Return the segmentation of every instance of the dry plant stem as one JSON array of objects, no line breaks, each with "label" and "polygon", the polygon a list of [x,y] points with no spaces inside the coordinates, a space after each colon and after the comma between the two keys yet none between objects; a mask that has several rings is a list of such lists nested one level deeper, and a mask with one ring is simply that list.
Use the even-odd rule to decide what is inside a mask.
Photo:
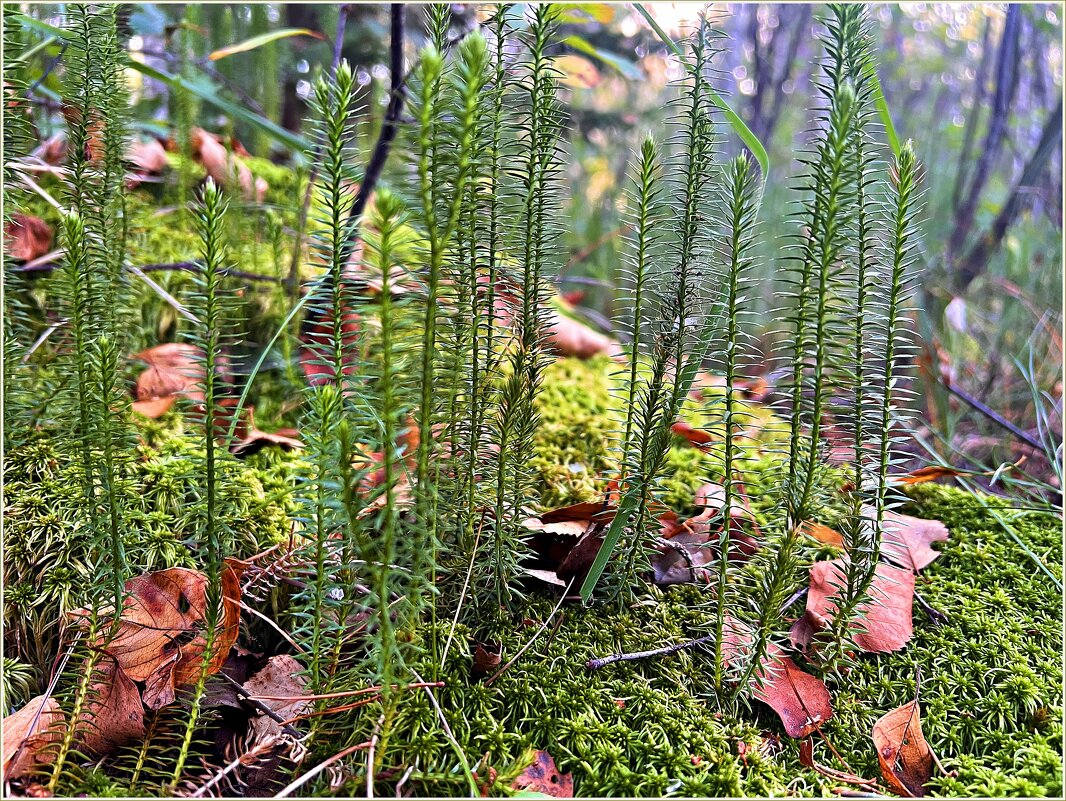
[{"label": "dry plant stem", "polygon": [[[288,695],[282,696],[260,695],[250,696],[256,700],[301,701],[322,700],[334,698],[348,697],[373,693],[380,693],[383,687],[376,686],[352,691],[340,691],[322,694],[299,695],[295,696]],[[393,688],[397,690],[408,689],[415,689],[425,687],[443,687],[445,682],[434,682],[422,683],[418,682],[406,685],[394,685]]]},{"label": "dry plant stem", "polygon": [[445,664],[450,647],[453,640],[459,616],[464,602],[471,578],[480,540],[484,525],[485,515],[483,510],[480,524],[476,535],[471,554],[470,564],[465,578],[464,583],[451,626],[448,639],[440,661],[441,665]]},{"label": "dry plant stem", "polygon": [[332,764],[357,751],[371,746],[371,742],[365,742],[350,747],[325,760],[314,768],[304,774],[277,793],[274,798],[285,798],[316,776]]},{"label": "dry plant stem", "polygon": [[533,644],[544,631],[557,613],[568,596],[570,590],[575,580],[571,579],[561,596],[555,607],[531,638],[518,652],[514,657],[505,664],[494,674],[484,682],[485,686],[491,685],[496,679],[510,668]]},{"label": "dry plant stem", "polygon": [[268,737],[264,741],[240,755],[221,769],[189,796],[193,798],[203,797],[206,792],[216,785],[227,775],[242,765],[273,748],[277,741],[277,737]]},{"label": "dry plant stem", "polygon": [[375,752],[376,747],[379,740],[379,733],[385,721],[385,715],[383,712],[377,722],[369,744],[367,759],[366,786],[366,798],[374,798],[374,774]]},{"label": "dry plant stem", "polygon": [[609,656],[590,660],[585,664],[588,670],[597,670],[611,664],[619,662],[636,661],[641,659],[670,654],[689,648],[695,647],[714,640],[716,635],[711,634],[696,639],[661,648],[646,651],[623,654],[616,654]]},{"label": "dry plant stem", "polygon": [[453,747],[460,762],[471,793],[471,797],[478,797],[480,792],[464,752],[456,739],[438,702],[427,682],[422,679],[417,672],[411,671],[417,681],[422,684],[431,701],[446,736]]}]

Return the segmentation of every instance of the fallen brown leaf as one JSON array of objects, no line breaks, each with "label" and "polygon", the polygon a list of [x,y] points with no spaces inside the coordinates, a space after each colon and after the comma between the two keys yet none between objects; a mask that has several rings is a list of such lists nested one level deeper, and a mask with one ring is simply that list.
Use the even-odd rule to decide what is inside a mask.
[{"label": "fallen brown leaf", "polygon": [[48,764],[54,758],[49,746],[61,739],[65,717],[56,698],[41,696],[32,699],[21,709],[2,720],[2,779],[4,783],[23,775],[37,765]]},{"label": "fallen brown leaf", "polygon": [[706,430],[695,428],[688,423],[684,421],[679,420],[670,427],[673,433],[686,439],[694,446],[699,447],[709,444],[713,441],[712,435]]},{"label": "fallen brown leaf", "polygon": [[[145,683],[142,699],[149,709],[157,709],[174,701],[176,688],[196,681],[199,677],[207,644],[202,626],[206,610],[208,577],[201,572],[184,568],[170,568],[131,578],[125,585],[127,596],[124,600],[117,631],[110,640],[103,636],[97,643],[130,680]],[[240,577],[246,563],[227,558],[221,579],[223,602],[221,621],[207,666],[209,676],[221,669],[237,636],[240,618]],[[78,610],[71,614],[78,618],[85,618],[86,610]]]},{"label": "fallen brown leaf", "polygon": [[105,656],[101,665],[96,668],[84,720],[83,745],[89,752],[99,755],[107,754],[119,746],[145,736],[144,712],[140,692],[134,683],[119,666],[115,659]]},{"label": "fallen brown leaf", "polygon": [[192,345],[184,343],[165,343],[137,353],[132,358],[142,362],[148,366],[138,377],[135,385],[133,410],[147,417],[156,418],[169,410],[180,395],[196,402],[203,401],[202,385],[204,377],[204,368],[200,350]]},{"label": "fallen brown leaf", "polygon": [[[310,711],[312,705],[306,698],[305,668],[290,655],[280,654],[270,658],[262,668],[243,683],[248,694],[272,710],[286,721]],[[279,722],[265,715],[257,715],[249,721],[249,746],[263,742],[268,738],[281,736],[283,729]]]},{"label": "fallen brown leaf", "polygon": [[813,521],[804,521],[801,525],[801,531],[805,534],[824,544],[840,549],[844,547],[843,539],[840,533],[829,527]]},{"label": "fallen brown leaf", "polygon": [[908,567],[916,571],[923,569],[940,556],[940,552],[931,547],[932,543],[946,541],[949,537],[949,531],[941,521],[918,518],[893,512],[885,512],[882,530],[882,551],[884,555],[901,565]]},{"label": "fallen brown leaf", "polygon": [[[793,738],[807,737],[833,716],[830,693],[822,680],[804,672],[775,643],[769,643],[763,668],[755,673],[751,685],[754,697],[771,707],[780,717],[787,735]],[[753,633],[751,628],[735,618],[727,617],[724,639],[723,657],[728,664],[753,646]]]},{"label": "fallen brown leaf", "polygon": [[190,140],[194,154],[204,166],[208,176],[221,186],[237,186],[246,199],[262,202],[268,187],[266,182],[261,178],[255,179],[247,165],[231,154],[219,138],[200,128],[193,128],[190,135]]},{"label": "fallen brown leaf", "polygon": [[584,323],[552,310],[547,326],[547,344],[560,355],[585,359],[601,354],[612,355],[620,348],[616,342],[605,335],[596,331]]},{"label": "fallen brown leaf", "polygon": [[933,774],[934,756],[922,733],[919,704],[916,699],[883,715],[874,725],[872,735],[884,779],[896,791],[905,797],[920,797],[925,795],[925,784]]},{"label": "fallen brown leaf", "polygon": [[[858,605],[856,618],[850,624],[855,645],[864,651],[874,653],[895,651],[903,647],[913,635],[912,608],[915,584],[913,571],[882,563],[877,565],[867,598]],[[793,626],[791,637],[794,646],[804,648],[808,647],[815,633],[829,627],[837,610],[836,598],[845,584],[844,568],[845,558],[815,562],[811,569],[805,614]]]},{"label": "fallen brown leaf", "polygon": [[557,798],[573,798],[573,779],[572,774],[561,774],[558,770],[551,755],[543,750],[536,750],[533,754],[533,761],[514,781],[510,787],[517,790],[527,790],[540,793]]},{"label": "fallen brown leaf", "polygon": [[137,140],[130,143],[126,153],[126,160],[132,164],[142,173],[159,174],[165,171],[169,165],[165,149],[159,141],[153,138],[148,140]]},{"label": "fallen brown leaf", "polygon": [[51,250],[53,242],[53,233],[51,227],[39,217],[14,212],[5,225],[5,245],[9,256],[16,261],[31,261],[45,255]]},{"label": "fallen brown leaf", "polygon": [[941,478],[958,476],[964,472],[950,467],[935,465],[920,468],[904,475],[890,476],[889,481],[896,485],[913,485],[933,481]]}]

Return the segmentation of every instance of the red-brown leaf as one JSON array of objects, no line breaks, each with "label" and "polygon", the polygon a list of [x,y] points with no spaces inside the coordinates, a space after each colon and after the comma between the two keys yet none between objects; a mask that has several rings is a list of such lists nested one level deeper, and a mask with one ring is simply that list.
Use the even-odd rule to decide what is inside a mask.
[{"label": "red-brown leaf", "polygon": [[23,214],[15,213],[5,225],[5,243],[8,254],[12,259],[19,261],[31,261],[48,253],[51,249],[53,241],[53,233],[49,225],[38,217]]},{"label": "red-brown leaf", "polygon": [[[124,601],[117,632],[113,638],[98,643],[129,679],[146,684],[142,699],[148,708],[157,709],[174,701],[176,688],[196,681],[199,676],[206,647],[203,626],[206,608],[207,576],[201,572],[183,568],[171,568],[131,578],[124,586],[128,594]],[[247,564],[228,558],[221,577],[223,604],[221,622],[208,663],[208,673],[213,674],[222,667],[238,634],[240,615],[240,576]],[[78,610],[73,615],[84,618],[86,610]]]},{"label": "red-brown leaf", "polygon": [[912,701],[885,714],[874,725],[872,735],[884,779],[896,792],[905,797],[920,797],[925,795],[925,784],[932,775],[935,760],[932,752],[921,731],[920,707],[917,701]]},{"label": "red-brown leaf", "polygon": [[2,779],[4,783],[23,775],[35,766],[50,763],[55,756],[49,746],[62,738],[64,716],[57,699],[41,695],[32,699],[20,710],[4,718],[0,727],[3,731],[2,742],[3,761],[2,766]]},{"label": "red-brown leaf", "polygon": [[82,735],[84,747],[90,752],[99,755],[107,754],[119,746],[142,737],[145,733],[144,714],[140,691],[134,683],[119,666],[115,658],[104,656],[101,665],[97,666],[88,703],[85,712],[85,724]]},{"label": "red-brown leaf", "polygon": [[[904,646],[913,635],[912,610],[914,591],[914,573],[882,562],[877,567],[867,598],[858,605],[856,619],[851,622],[854,644],[864,651],[874,653],[895,651]],[[794,625],[792,632],[793,645],[806,648],[815,632],[825,629],[832,621],[837,609],[836,599],[845,583],[844,572],[845,558],[816,562],[811,568],[805,616]]]},{"label": "red-brown leaf", "polygon": [[573,779],[572,774],[561,774],[558,770],[551,755],[542,750],[536,750],[533,761],[514,781],[511,786],[518,791],[523,789],[544,794],[556,798],[573,798]]},{"label": "red-brown leaf", "polygon": [[[822,680],[804,672],[775,643],[768,646],[765,666],[754,675],[752,683],[754,697],[771,707],[781,719],[787,735],[796,739],[808,736],[833,716],[830,693]],[[727,621],[723,652],[727,663],[752,647],[754,638],[751,628],[739,620],[729,617]]]},{"label": "red-brown leaf", "polygon": [[941,521],[923,519],[887,511],[884,518],[882,548],[884,554],[897,563],[917,571],[923,569],[939,557],[940,552],[931,547],[932,543],[946,541],[949,537],[949,531]]},{"label": "red-brown leaf", "polygon": [[673,433],[686,439],[693,445],[697,447],[706,445],[713,441],[712,435],[706,430],[695,428],[688,423],[680,420],[673,424],[671,428]]}]

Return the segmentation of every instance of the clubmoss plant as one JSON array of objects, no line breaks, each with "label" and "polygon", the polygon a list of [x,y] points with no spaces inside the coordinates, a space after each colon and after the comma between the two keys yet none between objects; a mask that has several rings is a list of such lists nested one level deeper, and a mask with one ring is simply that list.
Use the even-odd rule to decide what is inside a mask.
[{"label": "clubmoss plant", "polygon": [[227,430],[224,399],[225,389],[220,374],[220,359],[236,322],[224,288],[225,272],[229,265],[225,244],[225,219],[227,206],[220,190],[209,178],[202,190],[195,214],[202,244],[201,269],[198,275],[199,292],[190,304],[199,323],[190,335],[191,342],[202,354],[201,404],[199,412],[198,433],[204,452],[202,502],[202,527],[198,539],[202,547],[202,569],[207,578],[203,619],[205,645],[199,675],[192,691],[190,707],[173,769],[172,783],[176,785],[181,779],[201,714],[206,684],[222,620],[222,578],[228,533],[220,513],[220,461],[228,457],[228,451],[217,442],[219,432]]},{"label": "clubmoss plant", "polygon": [[638,390],[626,390],[638,399],[629,441],[622,443],[625,481],[620,482],[618,508],[604,536],[603,543],[579,591],[586,604],[625,532],[629,536],[618,557],[619,570],[611,594],[617,597],[621,588],[631,588],[635,570],[644,565],[643,551],[649,546],[646,533],[657,482],[672,438],[671,428],[706,354],[712,329],[709,324],[706,258],[710,247],[704,224],[714,171],[709,65],[712,54],[710,29],[705,18],[701,18],[699,30],[690,41],[686,83],[680,103],[680,149],[672,224],[672,240],[666,244],[670,267],[654,319],[649,344],[649,373]]}]

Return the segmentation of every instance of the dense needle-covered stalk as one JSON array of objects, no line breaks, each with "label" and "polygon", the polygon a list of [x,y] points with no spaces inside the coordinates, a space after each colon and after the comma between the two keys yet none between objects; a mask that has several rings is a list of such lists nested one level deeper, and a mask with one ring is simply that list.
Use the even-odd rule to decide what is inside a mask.
[{"label": "dense needle-covered stalk", "polygon": [[730,557],[733,526],[741,524],[743,504],[741,476],[745,460],[739,446],[740,432],[750,417],[744,410],[740,395],[739,384],[751,362],[746,356],[748,342],[744,325],[749,312],[748,301],[754,263],[752,252],[756,226],[755,219],[758,208],[758,179],[752,163],[743,153],[729,164],[725,172],[726,243],[724,257],[725,269],[721,286],[723,354],[720,365],[725,383],[722,404],[722,505],[718,522],[719,534],[716,546],[718,550],[714,634],[715,694],[720,698],[727,694],[726,658],[723,651],[728,617],[739,609],[733,583],[736,579],[731,570]]},{"label": "dense needle-covered stalk", "polygon": [[498,449],[491,520],[487,523],[489,548],[487,555],[491,571],[488,587],[475,589],[490,593],[496,606],[510,606],[516,596],[515,576],[526,549],[521,527],[522,509],[532,495],[528,464],[538,423],[535,400],[539,391],[545,358],[544,346],[549,269],[553,261],[558,198],[559,142],[561,111],[556,95],[557,75],[547,51],[557,26],[558,8],[539,4],[531,9],[532,20],[524,38],[529,52],[516,93],[524,98],[523,117],[515,124],[519,151],[511,174],[516,182],[516,217],[513,230],[514,282],[513,333],[508,362],[509,372],[498,395],[490,437],[493,446]]},{"label": "dense needle-covered stalk", "polygon": [[613,597],[632,587],[632,578],[646,563],[648,512],[672,437],[671,428],[703,360],[713,331],[707,318],[706,263],[710,239],[706,224],[713,168],[714,139],[711,112],[711,88],[708,74],[712,51],[707,19],[701,19],[699,30],[690,42],[685,90],[681,98],[677,141],[680,151],[678,163],[671,165],[677,175],[668,253],[669,272],[654,323],[650,347],[650,374],[635,393],[637,401],[629,442],[623,443],[622,451],[628,462],[623,468],[626,479],[620,484],[618,509],[605,534],[604,541],[580,590],[581,598],[587,603],[620,541],[626,536],[617,559],[618,567],[611,579]]}]

